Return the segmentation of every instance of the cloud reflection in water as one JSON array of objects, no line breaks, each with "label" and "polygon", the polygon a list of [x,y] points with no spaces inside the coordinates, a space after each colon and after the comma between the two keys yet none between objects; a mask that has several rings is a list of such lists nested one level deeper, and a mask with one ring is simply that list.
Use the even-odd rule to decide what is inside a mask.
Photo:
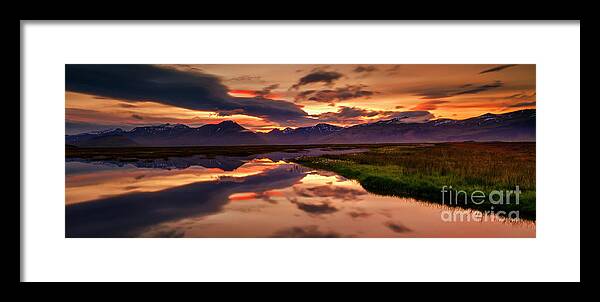
[{"label": "cloud reflection in water", "polygon": [[358,183],[330,172],[317,171],[273,158],[258,158],[244,160],[242,165],[230,171],[214,167],[192,166],[180,169],[140,168],[130,165],[99,164],[87,162],[68,162],[66,170],[66,237],[319,237],[528,237],[535,236],[535,226],[500,223],[443,223],[439,214],[445,207],[411,199],[377,195],[366,192]]}]

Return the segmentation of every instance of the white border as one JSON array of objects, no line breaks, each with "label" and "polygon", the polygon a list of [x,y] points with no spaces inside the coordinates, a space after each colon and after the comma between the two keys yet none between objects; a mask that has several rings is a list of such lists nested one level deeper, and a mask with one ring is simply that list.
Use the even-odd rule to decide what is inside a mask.
[{"label": "white border", "polygon": [[[138,23],[130,22],[112,23],[23,22],[22,63],[25,82],[22,96],[24,113],[24,224],[23,278],[27,281],[412,281],[579,281],[580,275],[580,22],[539,23],[397,22],[351,23],[242,23],[208,22]],[[496,63],[537,63],[537,207],[537,239],[528,239],[180,239],[64,239],[64,67],[64,63]]]}]

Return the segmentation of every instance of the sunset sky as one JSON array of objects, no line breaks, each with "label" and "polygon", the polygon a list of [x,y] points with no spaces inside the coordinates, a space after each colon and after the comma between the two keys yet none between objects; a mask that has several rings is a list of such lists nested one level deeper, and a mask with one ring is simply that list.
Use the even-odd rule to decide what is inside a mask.
[{"label": "sunset sky", "polygon": [[402,116],[404,122],[420,122],[440,118],[464,119],[487,113],[500,113],[536,107],[535,79],[535,65],[471,65],[367,65],[264,65],[232,64],[228,65],[66,65],[66,134],[118,128],[127,130],[133,127],[166,123],[179,123],[194,127],[232,120],[253,131],[268,131],[275,128],[310,126],[321,122],[345,126]]}]

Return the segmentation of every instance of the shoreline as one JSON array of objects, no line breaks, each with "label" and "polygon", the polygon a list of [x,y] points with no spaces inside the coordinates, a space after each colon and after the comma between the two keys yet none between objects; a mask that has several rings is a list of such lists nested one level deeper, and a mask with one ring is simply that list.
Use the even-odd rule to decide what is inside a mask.
[{"label": "shoreline", "polygon": [[[387,196],[408,197],[445,205],[484,212],[497,212],[502,211],[508,214],[516,212],[522,220],[536,221],[535,198],[535,145],[519,143],[497,143],[492,146],[477,146],[485,148],[494,147],[490,150],[480,150],[469,152],[468,145],[447,143],[437,144],[432,147],[414,147],[409,150],[404,146],[374,148],[362,154],[327,155],[315,157],[301,157],[292,161],[307,167],[334,172],[346,178],[356,180],[366,190],[372,193]],[[510,203],[494,204],[488,199],[479,204],[471,203],[448,204],[442,193],[444,186],[451,186],[457,191],[464,191],[467,196],[479,191],[488,192],[494,191],[519,189],[519,184],[512,179],[523,179],[522,190],[518,204],[514,202]],[[527,166],[522,169],[511,170],[512,174],[508,175],[509,181],[502,181],[507,175],[496,175],[496,169],[504,164],[521,164],[525,162]],[[523,155],[521,151],[534,153]],[[455,153],[456,157],[448,156]],[[461,162],[463,158],[470,159]],[[448,166],[454,167],[449,171]],[[452,161],[449,165],[445,161]]]}]

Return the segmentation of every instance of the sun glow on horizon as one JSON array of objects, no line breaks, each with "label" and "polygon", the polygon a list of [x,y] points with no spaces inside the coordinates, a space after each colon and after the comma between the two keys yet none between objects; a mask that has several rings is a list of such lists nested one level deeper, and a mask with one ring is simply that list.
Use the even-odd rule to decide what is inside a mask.
[{"label": "sun glow on horizon", "polygon": [[[212,98],[178,102],[177,89],[169,90],[175,97],[171,100],[116,99],[90,93],[65,91],[65,102],[67,133],[84,132],[88,129],[114,127],[128,128],[162,124],[183,124],[194,127],[231,120],[254,132],[266,132],[276,129],[294,128],[324,123],[345,127],[389,118],[403,112],[421,111],[430,113],[430,118],[466,119],[489,113],[499,114],[524,109],[536,109],[535,78],[535,65],[513,65],[499,69],[493,69],[499,65],[478,65],[472,64],[438,65],[434,64],[412,65],[258,65],[251,64],[230,65],[160,65],[161,68],[175,70],[183,75],[198,76],[199,84],[207,77],[214,77],[214,85],[223,85],[226,95]],[[188,108],[207,108],[207,110],[196,110]],[[222,105],[224,98],[232,98]],[[194,107],[193,102],[204,105]],[[157,98],[165,97],[163,92]]]}]

